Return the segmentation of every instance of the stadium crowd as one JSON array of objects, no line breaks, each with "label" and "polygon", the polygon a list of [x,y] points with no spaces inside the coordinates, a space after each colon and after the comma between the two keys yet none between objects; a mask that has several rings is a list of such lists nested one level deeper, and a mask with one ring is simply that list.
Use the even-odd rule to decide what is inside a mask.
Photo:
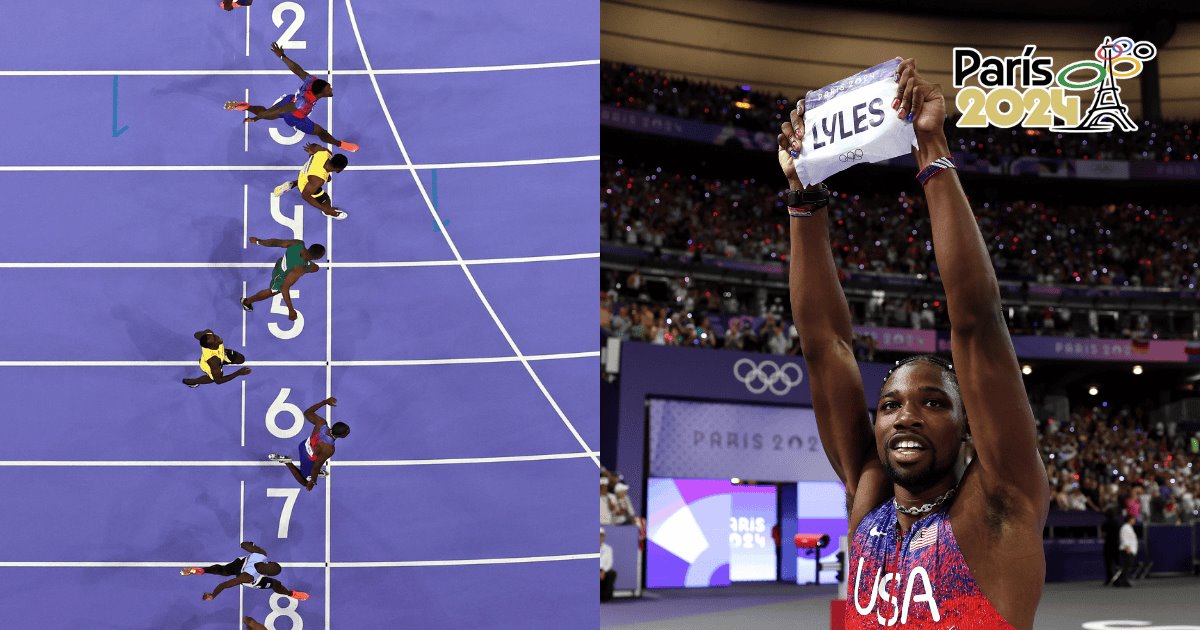
[{"label": "stadium crowd", "polygon": [[1067,419],[1049,419],[1039,422],[1039,442],[1053,497],[1052,509],[1067,511],[1124,511],[1135,516],[1138,522],[1175,524],[1200,521],[1200,457],[1194,451],[1195,439],[1182,431],[1169,431],[1161,422],[1151,425],[1143,408],[1080,406],[1073,410]]},{"label": "stadium crowd", "polygon": [[[627,108],[670,116],[775,133],[799,95],[767,94],[755,91],[750,85],[724,85],[669,75],[660,71],[606,60],[601,65],[601,101],[603,105]],[[1139,121],[1137,132],[1125,134],[1068,134],[1018,128],[956,129],[950,136],[957,145],[953,148],[999,165],[1006,160],[1019,157],[1052,157],[1072,159],[1186,161],[1200,159],[1200,125],[1182,121]],[[946,124],[955,125],[952,118]]]},{"label": "stadium crowd", "polygon": [[[1200,266],[1196,254],[1200,241],[1200,207],[1171,208],[1128,204],[1052,207],[1034,200],[974,200],[979,210],[977,216],[1000,279],[1045,284],[1197,288]],[[605,159],[601,168],[601,240],[652,249],[679,249],[703,255],[758,261],[786,261],[788,244],[785,204],[778,182],[715,179]],[[908,274],[936,272],[928,214],[922,196],[910,194],[862,196],[841,192],[829,208],[834,252],[840,269]]]}]

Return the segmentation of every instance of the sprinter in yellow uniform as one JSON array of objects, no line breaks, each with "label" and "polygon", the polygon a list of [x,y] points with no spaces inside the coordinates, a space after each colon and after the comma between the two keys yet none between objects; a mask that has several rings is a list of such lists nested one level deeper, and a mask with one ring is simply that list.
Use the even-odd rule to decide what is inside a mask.
[{"label": "sprinter in yellow uniform", "polygon": [[194,378],[186,378],[181,381],[190,388],[195,388],[202,384],[213,383],[221,384],[251,373],[251,368],[243,367],[229,375],[223,375],[223,366],[231,364],[241,364],[245,362],[245,356],[235,351],[226,349],[221,338],[209,329],[195,333],[194,337],[199,341],[202,353],[199,363],[204,375]]},{"label": "sprinter in yellow uniform", "polygon": [[295,188],[300,188],[302,199],[328,216],[338,220],[344,220],[349,214],[333,206],[330,197],[323,187],[331,178],[333,173],[342,172],[348,163],[347,157],[343,154],[335,154],[315,143],[310,143],[304,148],[310,157],[301,169],[297,179],[285,182],[274,189],[273,196],[278,197]]}]

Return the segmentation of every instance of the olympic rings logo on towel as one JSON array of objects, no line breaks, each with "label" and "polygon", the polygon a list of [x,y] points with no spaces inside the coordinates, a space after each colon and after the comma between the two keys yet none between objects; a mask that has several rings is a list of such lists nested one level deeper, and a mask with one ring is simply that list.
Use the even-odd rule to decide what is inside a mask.
[{"label": "olympic rings logo on towel", "polygon": [[801,369],[796,363],[788,362],[781,365],[771,360],[765,360],[757,364],[753,360],[746,358],[741,358],[734,364],[733,371],[735,378],[744,384],[751,393],[760,394],[769,390],[778,397],[786,394],[803,381],[803,373]]},{"label": "olympic rings logo on towel", "polygon": [[854,149],[843,154],[838,157],[841,162],[856,161],[863,158],[864,154],[862,149]]}]

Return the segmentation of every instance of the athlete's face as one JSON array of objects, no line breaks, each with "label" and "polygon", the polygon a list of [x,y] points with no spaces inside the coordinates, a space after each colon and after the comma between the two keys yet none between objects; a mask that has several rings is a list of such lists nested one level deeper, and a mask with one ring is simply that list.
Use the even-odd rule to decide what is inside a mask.
[{"label": "athlete's face", "polygon": [[886,384],[878,404],[874,429],[879,457],[893,482],[913,491],[921,491],[954,473],[966,427],[964,410],[956,388],[948,373],[938,366],[921,360],[898,368]]},{"label": "athlete's face", "polygon": [[334,96],[333,95],[332,85],[327,85],[318,95],[320,97],[324,97],[326,98]]}]

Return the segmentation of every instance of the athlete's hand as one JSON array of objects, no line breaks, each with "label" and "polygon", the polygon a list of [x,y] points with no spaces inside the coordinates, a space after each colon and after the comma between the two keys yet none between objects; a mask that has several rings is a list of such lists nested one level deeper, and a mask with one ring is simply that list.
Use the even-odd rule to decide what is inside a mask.
[{"label": "athlete's hand", "polygon": [[306,152],[311,155],[314,155],[319,152],[327,150],[319,144],[313,143],[309,143],[304,147]]},{"label": "athlete's hand", "polygon": [[251,368],[247,367],[243,367],[243,368],[238,369],[237,374],[245,376],[245,375],[249,375],[251,372]]},{"label": "athlete's hand", "polygon": [[271,51],[277,55],[281,60],[285,55],[284,49],[280,46],[278,42],[273,42],[271,45]]},{"label": "athlete's hand", "polygon": [[334,397],[330,397],[326,399],[325,403],[329,406],[336,406],[338,400]]},{"label": "athlete's hand", "polygon": [[297,311],[293,309],[291,309],[290,311],[289,309],[288,317],[289,321],[295,321],[297,318]]},{"label": "athlete's hand", "polygon": [[209,593],[205,592],[203,596],[203,600],[206,601],[211,601],[215,598],[215,594],[213,593]]},{"label": "athlete's hand", "polygon": [[790,121],[781,124],[781,132],[778,137],[779,148],[777,152],[778,161],[789,183],[791,189],[798,189],[802,186],[798,177],[792,152],[800,152],[804,130],[804,100],[799,100],[795,109],[790,112]]},{"label": "athlete's hand", "polygon": [[308,481],[305,486],[307,491],[310,491],[315,487],[316,483],[316,479],[314,478]]},{"label": "athlete's hand", "polygon": [[259,120],[261,119],[257,116],[252,116],[254,117],[248,117],[243,120],[243,124],[251,123]]},{"label": "athlete's hand", "polygon": [[898,77],[897,84],[898,117],[911,119],[915,134],[942,134],[946,113],[945,99],[940,85],[931,82],[919,75],[914,59],[910,58],[901,62],[897,69]]},{"label": "athlete's hand", "polygon": [[252,236],[248,238],[248,242],[251,244],[255,244],[256,245],[260,243],[260,239]]}]

